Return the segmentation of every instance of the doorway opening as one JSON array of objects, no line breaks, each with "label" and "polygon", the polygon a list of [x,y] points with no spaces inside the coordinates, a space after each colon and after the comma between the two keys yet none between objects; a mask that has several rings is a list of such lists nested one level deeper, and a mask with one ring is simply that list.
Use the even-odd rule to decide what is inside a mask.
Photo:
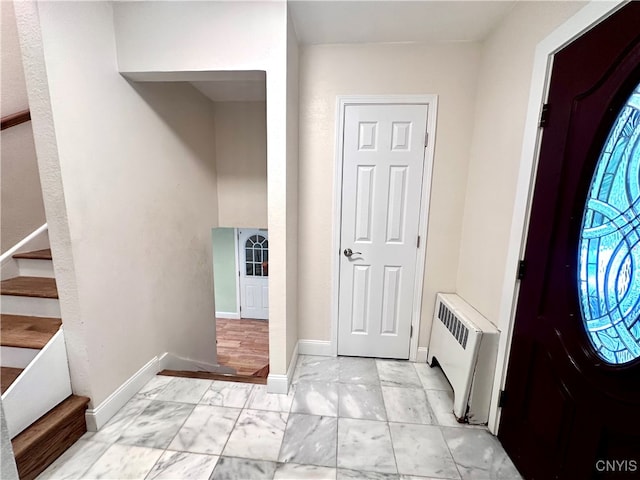
[{"label": "doorway opening", "polygon": [[[267,229],[267,178],[266,71],[208,71],[204,72],[164,72],[160,74],[127,74],[127,79],[143,94],[155,84],[164,84],[165,90],[170,92],[174,89],[199,101],[208,134],[191,145],[189,136],[184,143],[189,148],[201,147],[205,152],[203,162],[190,164],[190,168],[203,169],[205,163],[214,182],[214,198],[188,214],[208,219],[205,232],[209,239],[204,246],[210,272],[208,277],[217,282],[213,273],[214,262],[231,260],[232,271],[239,270],[232,244],[229,256],[225,251],[226,246],[214,245],[219,230],[221,239],[226,235],[232,239],[237,229],[248,226]],[[211,299],[209,331],[206,338],[215,354],[215,362],[204,368],[191,362],[185,370],[200,374],[219,372],[225,375],[259,375],[265,384],[268,371],[268,335],[260,332],[268,328],[268,321],[256,330],[252,324],[233,324],[233,329],[216,327],[216,312],[223,312],[220,319],[240,320],[239,309],[232,306],[236,303],[233,298],[229,307],[214,296],[215,283],[210,290]],[[256,333],[264,339],[264,362],[251,372],[228,366],[229,358],[219,352],[221,345],[235,344],[231,357],[236,360],[246,356],[246,345]],[[173,108],[181,108],[180,97],[176,94]],[[188,133],[190,125],[177,125]],[[203,256],[193,255],[193,261],[201,261]],[[170,120],[172,111],[162,111]],[[206,336],[202,333],[201,340]]]},{"label": "doorway opening", "polygon": [[268,372],[269,355],[268,336],[268,281],[269,249],[267,229],[221,227],[212,229],[212,238],[215,311],[217,339],[218,363],[234,370],[238,376],[256,376],[264,378]]},{"label": "doorway opening", "polygon": [[[266,382],[269,367],[268,310],[264,310],[261,315],[251,311],[244,303],[258,301],[256,285],[260,283],[268,301],[268,277],[252,265],[251,275],[245,270],[246,254],[238,236],[250,229],[264,229],[266,236],[267,218],[267,169],[266,72],[237,72],[232,75],[221,74],[214,82],[205,77],[191,83],[211,101],[214,123],[215,156],[218,200],[217,207],[217,223],[212,226],[212,246],[214,297],[215,310],[212,314],[216,324],[217,363],[242,377],[258,377]],[[265,253],[256,246],[255,257]],[[252,284],[256,272],[261,274]],[[244,289],[247,281],[252,285]]]}]

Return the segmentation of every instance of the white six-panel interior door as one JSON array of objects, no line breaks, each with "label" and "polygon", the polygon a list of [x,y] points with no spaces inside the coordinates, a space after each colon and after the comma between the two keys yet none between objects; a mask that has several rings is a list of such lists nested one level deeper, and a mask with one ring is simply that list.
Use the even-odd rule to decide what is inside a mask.
[{"label": "white six-panel interior door", "polygon": [[428,105],[388,104],[345,105],[343,125],[342,184],[338,316],[338,355],[346,355],[405,359],[409,358],[411,329],[416,280],[419,226],[428,112]]},{"label": "white six-panel interior door", "polygon": [[250,229],[238,229],[238,242],[240,269],[240,318],[255,319],[269,319],[268,292],[268,234],[266,230]]}]

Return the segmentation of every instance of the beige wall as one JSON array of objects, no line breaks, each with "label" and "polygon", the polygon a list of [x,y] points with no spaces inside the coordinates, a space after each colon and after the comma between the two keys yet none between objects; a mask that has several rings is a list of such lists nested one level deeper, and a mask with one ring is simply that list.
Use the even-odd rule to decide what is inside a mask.
[{"label": "beige wall", "polygon": [[287,226],[287,313],[286,352],[287,364],[289,364],[298,339],[298,254],[299,250],[298,239],[298,211],[299,192],[298,188],[299,162],[299,49],[295,32],[290,16],[287,16],[287,81],[286,105],[287,109],[286,131],[287,149],[287,200],[286,204],[288,221]]},{"label": "beige wall", "polygon": [[[0,139],[0,180],[0,251],[4,252],[46,222],[31,123],[29,122],[2,131]],[[12,1],[2,1],[0,5],[1,22],[0,29],[1,40],[0,67],[1,76],[0,83],[0,116],[6,116],[29,108],[14,10]]]},{"label": "beige wall", "polygon": [[286,209],[290,194],[287,190],[287,152],[286,123],[287,119],[286,42],[287,5],[283,2],[168,2],[115,2],[114,7],[114,18],[117,40],[117,60],[120,71],[149,73],[166,72],[196,72],[257,70],[266,72],[268,218],[271,268],[269,282],[270,337],[270,370],[273,375],[284,375],[288,366],[286,339],[287,326],[296,313],[287,311],[287,302],[297,302],[289,297],[295,293],[287,291],[291,246],[287,245],[287,230],[295,219]]},{"label": "beige wall", "polygon": [[104,2],[41,3],[34,12],[31,2],[23,4],[22,39],[27,46],[27,77],[34,115],[34,127],[47,209],[52,217],[50,236],[59,288],[74,391],[89,396],[96,407],[153,357],[167,351],[190,359],[215,363],[215,335],[210,228],[218,223],[212,104],[191,86],[183,84],[137,84],[126,81],[117,70],[112,4]]},{"label": "beige wall", "polygon": [[519,2],[496,30],[487,38],[482,47],[482,60],[478,78],[478,88],[471,150],[458,274],[458,292],[492,322],[497,323],[518,171],[522,146],[523,133],[536,45],[555,28],[584,6],[584,2]]},{"label": "beige wall", "polygon": [[1,94],[0,111],[0,116],[4,116],[18,112],[29,108],[25,81],[13,2],[2,1],[0,4],[1,28],[0,32],[1,48],[1,77],[0,90]]},{"label": "beige wall", "polygon": [[420,345],[427,345],[436,292],[455,290],[470,141],[473,124],[477,74],[480,56],[479,45],[471,43],[428,45],[385,44],[350,46],[344,45],[312,46],[302,48],[300,62],[299,268],[299,339],[331,340],[332,231],[333,227],[332,208],[334,187],[336,96],[352,94],[437,94],[439,98],[434,167],[426,255],[426,263]]},{"label": "beige wall", "polygon": [[214,102],[215,118],[216,166],[217,172],[219,227],[246,227],[267,228],[267,187],[266,102]]}]

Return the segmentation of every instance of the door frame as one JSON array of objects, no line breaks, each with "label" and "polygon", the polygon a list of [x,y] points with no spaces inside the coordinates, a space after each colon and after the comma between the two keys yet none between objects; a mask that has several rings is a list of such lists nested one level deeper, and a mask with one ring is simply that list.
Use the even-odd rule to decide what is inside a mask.
[{"label": "door frame", "polygon": [[416,361],[420,331],[426,251],[429,205],[430,201],[436,131],[437,106],[438,96],[434,94],[423,95],[338,95],[336,105],[336,130],[335,139],[333,203],[332,221],[333,229],[332,254],[332,281],[331,356],[337,356],[338,342],[339,291],[340,283],[342,190],[343,182],[343,135],[345,112],[347,106],[392,104],[427,105],[427,126],[428,142],[425,153],[423,170],[418,232],[421,239],[417,252],[417,265],[414,286],[415,295],[413,303],[411,325],[414,333],[410,340],[410,348],[409,361]]},{"label": "door frame", "polygon": [[542,133],[538,125],[542,106],[547,100],[554,55],[565,46],[621,8],[627,2],[623,0],[613,0],[613,2],[591,2],[559,26],[536,46],[519,166],[511,225],[504,272],[498,322],[498,327],[502,332],[499,343],[489,416],[488,427],[491,433],[497,435],[500,422],[500,412],[499,401],[500,391],[504,389],[513,334],[520,282],[516,279],[519,260],[523,257],[528,233],[530,212],[538,163]]},{"label": "door frame", "polygon": [[236,273],[235,277],[236,291],[236,303],[237,319],[241,319],[241,296],[240,287],[241,289],[240,280],[240,261],[239,238],[239,228],[234,226],[234,234],[235,256],[235,267]]}]

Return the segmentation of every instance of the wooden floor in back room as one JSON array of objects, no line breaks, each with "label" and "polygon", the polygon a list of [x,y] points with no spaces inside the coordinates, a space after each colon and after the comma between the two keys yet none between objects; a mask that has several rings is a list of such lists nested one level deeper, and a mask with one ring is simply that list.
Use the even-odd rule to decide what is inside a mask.
[{"label": "wooden floor in back room", "polygon": [[237,375],[248,376],[264,376],[268,375],[269,351],[269,339],[268,328],[269,324],[267,320],[237,319],[216,318],[216,323],[218,364],[236,369]]}]

